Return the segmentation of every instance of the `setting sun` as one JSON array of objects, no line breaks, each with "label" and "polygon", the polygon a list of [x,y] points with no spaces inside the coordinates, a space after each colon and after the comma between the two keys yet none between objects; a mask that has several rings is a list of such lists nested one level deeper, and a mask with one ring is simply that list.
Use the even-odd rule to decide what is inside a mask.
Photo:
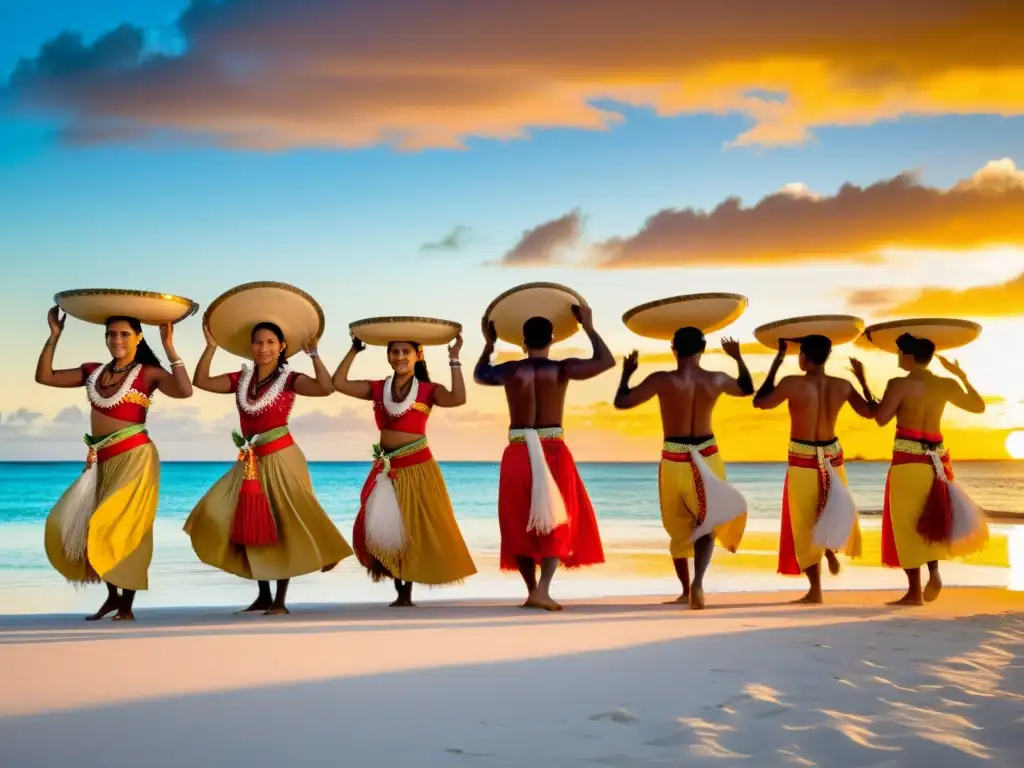
[{"label": "setting sun", "polygon": [[1011,458],[1016,459],[1024,459],[1024,430],[1018,430],[1009,434],[1006,439],[1006,449]]}]

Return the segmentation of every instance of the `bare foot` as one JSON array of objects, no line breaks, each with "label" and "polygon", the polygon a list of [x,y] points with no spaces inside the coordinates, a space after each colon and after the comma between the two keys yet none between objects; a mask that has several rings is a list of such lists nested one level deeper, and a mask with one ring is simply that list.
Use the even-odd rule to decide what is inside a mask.
[{"label": "bare foot", "polygon": [[936,573],[934,576],[930,576],[928,581],[923,591],[923,598],[924,602],[932,602],[937,599],[942,589],[943,584],[940,576]]},{"label": "bare foot", "polygon": [[131,610],[119,610],[115,615],[112,620],[115,621],[135,621],[135,618]]},{"label": "bare foot", "polygon": [[286,607],[282,606],[273,606],[263,613],[268,616],[277,615],[287,615],[291,613]]},{"label": "bare foot", "polygon": [[792,604],[823,604],[823,594],[821,590],[815,590],[811,589],[806,595],[801,598],[791,601]]},{"label": "bare foot", "polygon": [[263,600],[257,597],[257,600],[247,608],[239,610],[234,612],[234,615],[239,615],[251,613],[264,613],[272,607],[272,602],[268,600]]},{"label": "bare foot", "polygon": [[688,604],[689,600],[689,591],[684,591],[680,596],[674,599],[664,601],[660,604],[667,605],[684,604]]},{"label": "bare foot", "polygon": [[689,607],[693,610],[702,610],[705,606],[704,590],[700,587],[692,587],[689,597]]},{"label": "bare foot", "polygon": [[119,599],[118,597],[108,597],[97,612],[89,616],[85,617],[85,621],[97,621],[102,619],[110,613],[118,609]]},{"label": "bare foot", "polygon": [[403,595],[396,598],[393,602],[389,604],[389,607],[416,607],[415,605],[409,597]]},{"label": "bare foot", "polygon": [[825,550],[825,558],[828,564],[829,571],[831,575],[838,575],[842,569],[839,561],[834,552],[830,550]]},{"label": "bare foot", "polygon": [[886,605],[893,606],[919,606],[923,605],[922,595],[909,592],[906,595],[898,600],[888,602]]},{"label": "bare foot", "polygon": [[541,595],[536,593],[532,593],[524,604],[524,607],[533,608],[554,612],[563,610],[562,606],[555,601],[548,595]]},{"label": "bare foot", "polygon": [[332,563],[334,564],[327,565],[323,567],[322,566],[321,572],[326,573],[331,571],[339,564],[337,563]]}]

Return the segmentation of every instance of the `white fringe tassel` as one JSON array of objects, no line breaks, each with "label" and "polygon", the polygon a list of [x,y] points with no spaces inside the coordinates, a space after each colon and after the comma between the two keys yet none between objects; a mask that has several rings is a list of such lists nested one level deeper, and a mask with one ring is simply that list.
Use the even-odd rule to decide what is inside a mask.
[{"label": "white fringe tassel", "polygon": [[564,500],[547,463],[540,438],[536,430],[526,429],[524,433],[531,466],[531,508],[526,531],[534,531],[542,535],[550,534],[559,526],[568,522],[568,516]]},{"label": "white fringe tassel", "polygon": [[87,549],[89,522],[96,508],[97,472],[95,465],[90,465],[69,488],[62,503],[63,509],[60,520],[62,547],[69,560],[77,562],[85,558]]},{"label": "white fringe tassel", "polygon": [[704,536],[713,533],[715,529],[730,522],[746,513],[748,508],[747,501],[741,492],[729,483],[718,478],[707,466],[703,457],[695,448],[691,453],[691,458],[702,480],[705,494],[706,510],[704,522],[693,530],[690,539],[691,543]]},{"label": "white fringe tassel", "polygon": [[990,538],[986,514],[957,482],[947,481],[952,511],[950,553],[954,556],[963,556],[975,553],[984,548]]},{"label": "white fringe tassel", "polygon": [[385,462],[385,469],[377,475],[374,486],[366,502],[365,517],[365,535],[368,548],[384,553],[398,553],[404,550],[406,539],[406,535],[401,510],[399,506],[393,483],[388,474],[390,469],[389,462]]},{"label": "white fringe tassel", "polygon": [[853,532],[858,512],[855,501],[847,486],[841,480],[828,457],[825,457],[825,465],[829,478],[829,490],[824,508],[813,528],[812,536],[815,546],[835,551],[844,550]]}]

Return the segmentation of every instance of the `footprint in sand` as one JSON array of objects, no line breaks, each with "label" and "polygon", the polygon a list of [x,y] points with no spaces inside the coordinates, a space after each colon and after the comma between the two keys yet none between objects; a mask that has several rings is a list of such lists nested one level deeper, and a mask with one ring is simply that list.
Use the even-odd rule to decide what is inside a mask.
[{"label": "footprint in sand", "polygon": [[590,716],[588,720],[595,721],[603,721],[605,720],[622,724],[637,722],[640,720],[622,707],[611,712],[601,713]]}]

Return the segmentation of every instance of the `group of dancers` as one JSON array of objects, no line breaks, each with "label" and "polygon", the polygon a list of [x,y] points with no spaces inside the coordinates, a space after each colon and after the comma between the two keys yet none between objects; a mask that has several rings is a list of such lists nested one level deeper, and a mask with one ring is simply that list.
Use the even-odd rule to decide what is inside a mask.
[{"label": "group of dancers", "polygon": [[[50,334],[37,363],[36,382],[62,388],[85,387],[92,413],[85,468],[54,506],[45,523],[45,550],[53,567],[71,583],[105,583],[108,597],[91,619],[132,620],[135,593],[147,589],[160,478],[160,459],[145,424],[155,394],[185,400],[196,389],[233,396],[238,412],[237,461],[194,506],[183,527],[200,562],[257,583],[258,594],[245,613],[286,614],[289,579],[332,568],[353,553],[373,581],[393,581],[396,607],[413,607],[412,586],[460,583],[478,570],[460,531],[442,473],[427,444],[427,423],[432,409],[465,405],[461,325],[442,319],[405,316],[371,318],[350,324],[351,347],[332,375],[318,354],[317,343],[324,331],[324,313],[312,297],[287,283],[259,282],[237,286],[214,300],[202,318],[206,345],[191,377],[174,346],[174,327],[199,308],[190,299],[141,291],[83,290],[59,293],[48,316]],[[744,312],[748,300],[735,294],[692,294],[643,304],[622,317],[637,335],[669,341],[678,365],[630,386],[639,361],[636,350],[624,359],[614,406],[629,410],[657,397],[665,435],[658,475],[661,515],[683,594],[673,602],[704,608],[704,579],[716,544],[736,553],[746,529],[747,502],[729,482],[711,424],[719,397],[750,398],[759,410],[788,406],[791,426],[779,550],[779,573],[807,576],[810,588],[800,602],[822,603],[821,561],[839,573],[838,551],[854,559],[862,554],[856,505],[846,486],[843,452],[834,430],[843,406],[881,425],[897,422],[882,519],[882,564],[906,571],[909,591],[897,604],[917,605],[936,599],[941,589],[938,561],[979,551],[989,539],[985,516],[956,482],[940,429],[946,404],[980,414],[986,404],[956,363],[937,357],[954,380],[927,370],[937,350],[963,346],[981,333],[979,325],[959,320],[905,320],[866,327],[857,317],[829,315],[794,318],[759,327],[754,336],[778,352],[766,379],[756,390],[735,339],[723,339],[722,350],[738,364],[736,377],[702,367],[706,333],[724,328]],[[590,307],[578,293],[554,283],[527,283],[500,294],[486,310],[481,324],[486,343],[472,375],[479,385],[505,388],[510,426],[499,472],[500,569],[520,572],[528,592],[524,607],[558,612],[563,607],[550,596],[555,570],[601,564],[605,558],[595,512],[563,435],[563,410],[569,382],[591,379],[615,367],[616,359],[594,327]],[[349,544],[316,499],[305,457],[289,431],[289,417],[297,397],[328,397],[336,392],[370,403],[379,433]],[[824,371],[833,347],[859,338],[895,354],[906,375],[890,380],[880,401],[870,392],[862,365],[851,357],[851,370],[861,389]],[[68,314],[105,327],[109,362],[54,370],[53,357]],[[367,345],[385,348],[391,375],[370,381],[350,378],[351,366]],[[590,358],[551,359],[550,349],[582,328],[593,346]],[[447,346],[450,386],[431,380],[422,349],[430,345]],[[230,373],[210,373],[218,347],[246,361]],[[522,348],[522,359],[492,364],[498,339]],[[143,336],[143,325],[158,326],[167,365],[160,362]],[[313,376],[291,370],[288,360],[301,350],[312,360]],[[797,353],[801,375],[775,379],[789,352]],[[920,569],[927,564],[929,577],[922,589]]]}]

